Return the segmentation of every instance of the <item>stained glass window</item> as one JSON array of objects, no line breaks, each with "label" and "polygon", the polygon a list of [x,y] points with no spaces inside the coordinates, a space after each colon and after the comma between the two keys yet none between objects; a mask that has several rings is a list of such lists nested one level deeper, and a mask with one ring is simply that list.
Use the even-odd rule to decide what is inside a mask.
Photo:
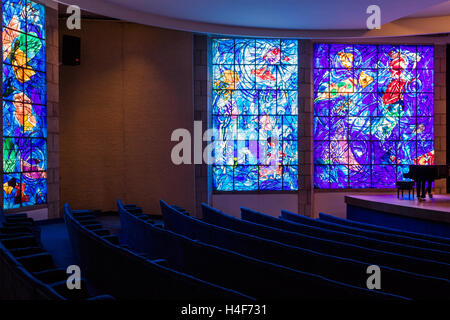
[{"label": "stained glass window", "polygon": [[45,9],[43,5],[26,0],[4,0],[2,5],[3,13],[2,43],[3,53],[3,198],[3,208],[8,209],[46,203],[47,199],[47,144],[46,83],[46,37]]},{"label": "stained glass window", "polygon": [[214,161],[212,169],[213,174],[213,189],[219,191],[291,190],[298,190],[298,40],[268,39],[212,39],[212,125],[217,131],[213,155]]},{"label": "stained glass window", "polygon": [[434,123],[433,119],[434,65],[434,54],[432,46],[401,45],[364,45],[316,44],[314,49],[314,179],[316,188],[387,188],[394,187],[397,180],[404,180],[403,173],[409,172],[409,164],[434,164]]}]

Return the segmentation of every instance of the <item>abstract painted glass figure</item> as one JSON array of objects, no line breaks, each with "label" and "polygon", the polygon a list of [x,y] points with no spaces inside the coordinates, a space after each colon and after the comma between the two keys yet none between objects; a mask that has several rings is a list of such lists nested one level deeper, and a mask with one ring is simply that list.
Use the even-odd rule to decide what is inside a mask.
[{"label": "abstract painted glass figure", "polygon": [[43,5],[26,0],[3,0],[3,14],[2,42],[3,54],[3,198],[3,208],[8,209],[47,203],[47,158],[46,69],[46,36],[45,9]]},{"label": "abstract painted glass figure", "polygon": [[219,191],[291,190],[298,190],[298,44],[297,40],[269,39],[228,39],[212,39],[212,126],[216,130],[213,157],[213,189]]},{"label": "abstract painted glass figure", "polygon": [[425,165],[434,163],[434,122],[433,118],[434,76],[434,57],[433,46],[399,45],[365,45],[315,44],[314,52],[314,180],[316,188],[394,188],[397,180],[404,180],[403,173],[408,172],[410,163]]}]

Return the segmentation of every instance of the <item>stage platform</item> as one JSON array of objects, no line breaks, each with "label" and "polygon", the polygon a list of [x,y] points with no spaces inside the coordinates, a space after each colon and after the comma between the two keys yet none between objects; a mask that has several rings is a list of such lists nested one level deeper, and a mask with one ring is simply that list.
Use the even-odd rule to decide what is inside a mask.
[{"label": "stage platform", "polygon": [[377,195],[357,194],[345,196],[345,202],[347,206],[347,219],[352,220],[404,229],[408,229],[411,231],[438,234],[445,236],[450,237],[450,194],[440,195],[434,195],[432,199],[427,198],[424,202],[420,202],[416,199],[410,200],[406,197],[398,199],[396,194]]}]

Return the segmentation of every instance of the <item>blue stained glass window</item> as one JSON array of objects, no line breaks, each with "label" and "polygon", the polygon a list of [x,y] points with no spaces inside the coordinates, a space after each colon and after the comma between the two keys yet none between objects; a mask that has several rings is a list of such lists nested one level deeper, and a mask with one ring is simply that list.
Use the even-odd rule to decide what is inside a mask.
[{"label": "blue stained glass window", "polygon": [[2,42],[3,62],[3,204],[3,209],[9,209],[47,203],[47,149],[46,68],[46,41],[45,6],[26,0],[4,0],[2,4],[3,14]]},{"label": "blue stained glass window", "polygon": [[314,50],[314,180],[316,188],[393,188],[397,180],[404,180],[403,173],[408,171],[408,164],[430,165],[434,163],[434,120],[433,116],[434,68],[433,46],[315,44]]},{"label": "blue stained glass window", "polygon": [[212,172],[214,190],[219,191],[298,190],[298,40],[272,39],[227,39],[212,39],[212,124],[216,132],[213,156],[214,160]]}]

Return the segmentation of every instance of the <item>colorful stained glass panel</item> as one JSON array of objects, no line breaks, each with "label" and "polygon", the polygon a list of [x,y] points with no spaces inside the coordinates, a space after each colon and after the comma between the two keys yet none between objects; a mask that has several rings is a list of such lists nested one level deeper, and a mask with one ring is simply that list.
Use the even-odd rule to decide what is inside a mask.
[{"label": "colorful stained glass panel", "polygon": [[293,190],[298,189],[298,65],[298,40],[272,39],[212,39],[212,127],[220,132],[215,144],[215,156],[212,173],[214,190],[221,191]]},{"label": "colorful stained glass panel", "polygon": [[3,193],[4,197],[3,208],[8,209],[47,203],[47,142],[46,85],[46,44],[45,7],[40,4],[26,0],[4,0],[3,5],[3,97]]},{"label": "colorful stained glass panel", "polygon": [[316,188],[389,188],[395,186],[396,179],[401,179],[408,164],[434,164],[434,123],[433,112],[434,72],[433,46],[399,45],[367,45],[315,44],[314,51],[314,160],[315,165],[314,182]]}]

